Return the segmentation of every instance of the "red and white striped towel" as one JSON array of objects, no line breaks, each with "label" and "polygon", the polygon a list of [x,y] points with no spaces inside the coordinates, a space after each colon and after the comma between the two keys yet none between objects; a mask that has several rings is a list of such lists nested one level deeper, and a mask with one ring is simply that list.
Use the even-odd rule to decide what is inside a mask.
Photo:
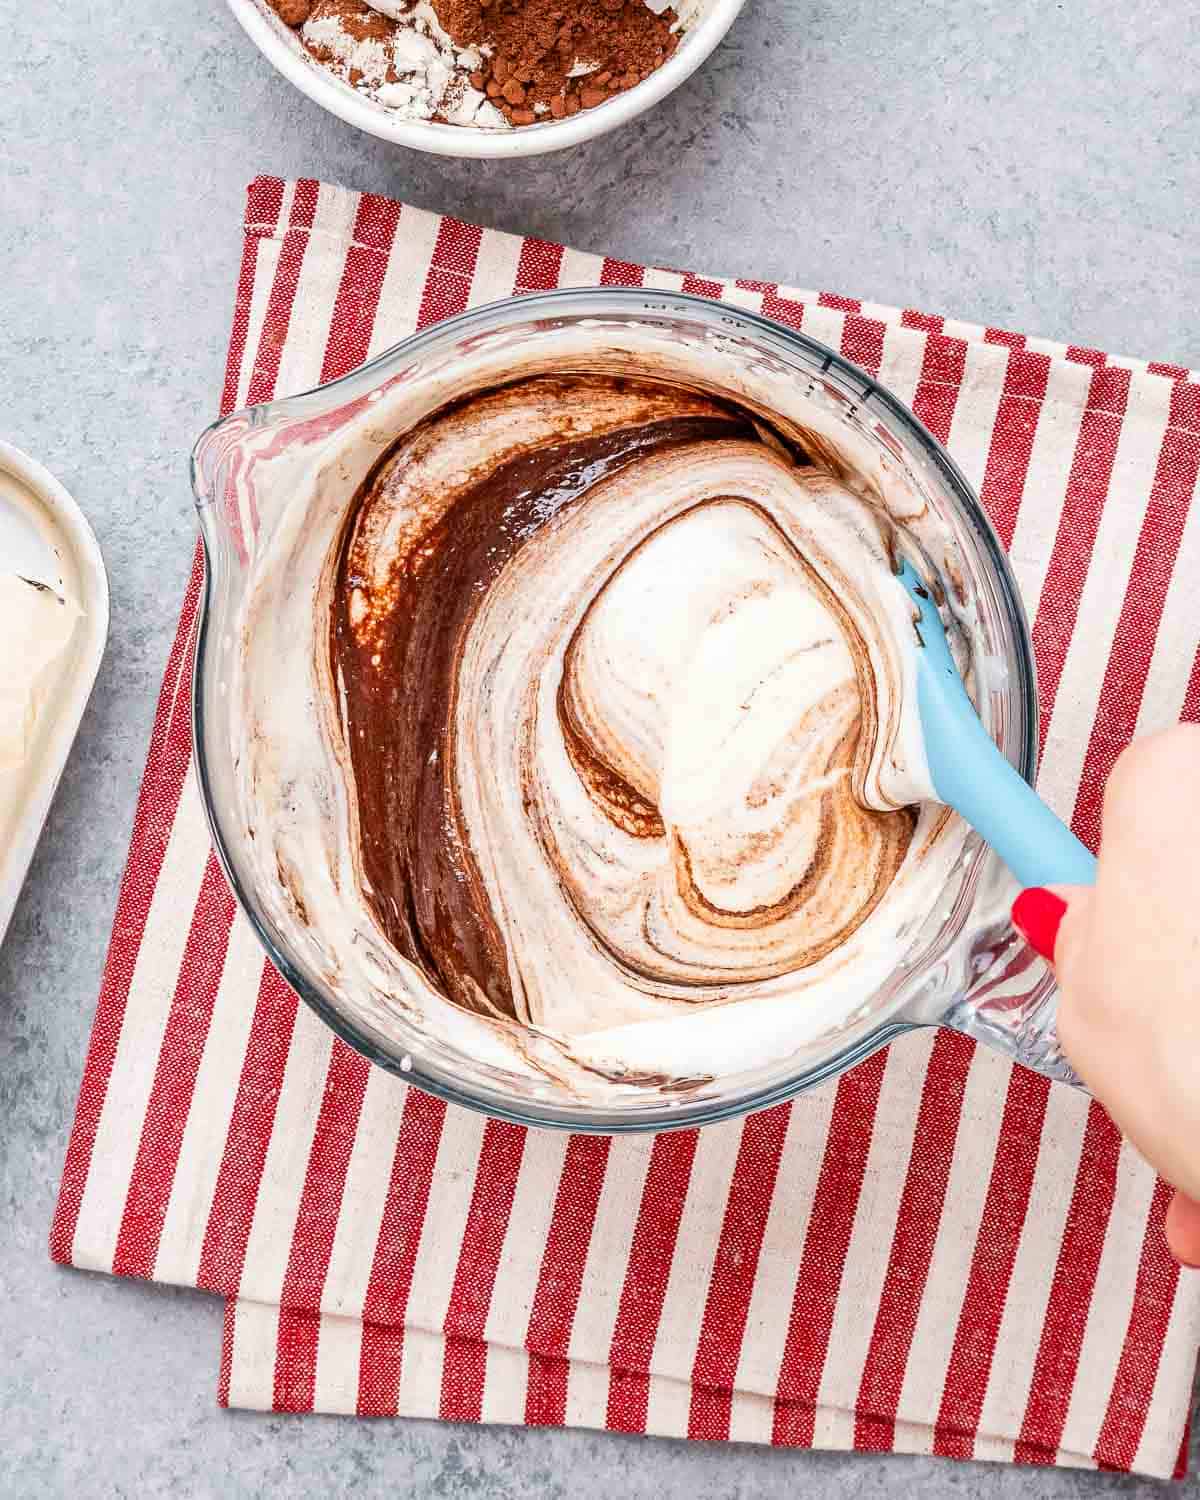
[{"label": "red and white striped towel", "polygon": [[[1182,1473],[1200,1322],[1200,1276],[1179,1272],[1162,1247],[1163,1189],[1088,1101],[947,1033],[914,1034],[795,1103],[701,1131],[616,1140],[527,1131],[442,1104],[368,1064],[330,1035],[266,964],[214,861],[190,763],[189,666],[200,575],[196,567],[164,684],[52,1236],[53,1256],[77,1266],[207,1288],[229,1299],[219,1397],[238,1406],[589,1426],[715,1438]],[[1200,504],[1200,385],[1195,374],[847,299],[642,267],[501,234],[318,183],[261,179],[251,187],[224,409],[334,378],[431,320],[518,291],[597,282],[679,287],[761,310],[840,349],[912,405],[976,484],[1013,559],[1032,619],[1042,691],[1043,793],[1094,842],[1101,788],[1118,749],[1136,732],[1200,713]]]}]

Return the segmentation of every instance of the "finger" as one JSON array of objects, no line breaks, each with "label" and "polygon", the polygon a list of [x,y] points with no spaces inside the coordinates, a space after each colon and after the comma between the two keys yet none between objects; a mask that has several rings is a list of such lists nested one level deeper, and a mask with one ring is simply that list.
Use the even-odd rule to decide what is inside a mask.
[{"label": "finger", "polygon": [[1044,888],[1057,896],[1066,904],[1069,910],[1077,902],[1089,896],[1093,888],[1086,886],[1053,883]]},{"label": "finger", "polygon": [[1161,850],[1179,840],[1181,831],[1194,829],[1200,821],[1200,789],[1195,772],[1200,761],[1200,725],[1177,725],[1170,729],[1138,738],[1120,754],[1105,786],[1101,840],[1106,851],[1119,855],[1122,868],[1134,862],[1140,877],[1161,867]]},{"label": "finger", "polygon": [[1067,986],[1075,979],[1080,962],[1085,961],[1089,946],[1090,914],[1095,897],[1095,887],[1056,884],[1047,888],[1065,904],[1054,939],[1054,945],[1051,958],[1061,985]]},{"label": "finger", "polygon": [[1168,1208],[1165,1224],[1167,1242],[1173,1256],[1184,1266],[1193,1269],[1200,1269],[1200,1203],[1188,1197],[1181,1192],[1176,1192]]}]

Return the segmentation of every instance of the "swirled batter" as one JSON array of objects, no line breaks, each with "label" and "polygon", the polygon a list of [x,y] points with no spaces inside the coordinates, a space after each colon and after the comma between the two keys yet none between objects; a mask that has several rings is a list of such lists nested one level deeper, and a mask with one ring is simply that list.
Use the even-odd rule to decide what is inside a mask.
[{"label": "swirled batter", "polygon": [[623,1075],[625,1049],[611,1040],[692,1012],[752,998],[801,1007],[808,987],[838,981],[879,947],[886,960],[913,908],[910,878],[946,820],[932,802],[912,697],[912,612],[893,574],[894,520],[853,488],[818,439],[775,430],[745,408],[671,385],[604,375],[537,376],[457,400],[396,440],[358,488],[336,543],[327,595],[329,675],[339,694],[335,725],[347,778],[354,879],[385,942],[455,1006],[518,1040],[536,1035],[591,1068]]}]

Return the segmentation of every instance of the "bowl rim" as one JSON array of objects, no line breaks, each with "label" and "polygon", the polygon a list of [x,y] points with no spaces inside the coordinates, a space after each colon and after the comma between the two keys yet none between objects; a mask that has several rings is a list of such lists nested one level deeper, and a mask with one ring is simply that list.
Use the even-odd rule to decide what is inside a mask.
[{"label": "bowl rim", "polygon": [[604,135],[649,109],[684,82],[705,61],[727,33],[746,0],[711,0],[709,8],[689,29],[674,55],[642,82],[595,108],[557,122],[553,120],[515,129],[501,130],[401,119],[340,80],[293,44],[264,0],[227,0],[230,10],[248,36],[273,66],[306,96],[342,120],[378,138],[436,155],[475,159],[503,159],[548,154]]},{"label": "bowl rim", "polygon": [[[932,1022],[907,1014],[904,1002],[823,1062],[719,1102],[677,1098],[661,1116],[621,1118],[594,1106],[532,1100],[518,1106],[493,1088],[463,1087],[438,1063],[411,1053],[398,1057],[384,1050],[332,1003],[294,961],[259,914],[238,873],[211,793],[204,723],[203,675],[211,629],[213,572],[208,533],[202,523],[204,569],[192,669],[192,735],[198,787],[218,859],[240,907],[268,957],[290,988],[342,1039],[370,1061],[436,1097],[484,1115],[528,1127],[561,1129],[577,1133],[617,1135],[695,1128],[766,1109],[841,1074],[904,1033]],[[251,415],[260,422],[277,409],[320,398],[404,356],[407,360],[434,341],[491,320],[500,308],[519,308],[533,320],[552,313],[559,304],[584,299],[645,309],[648,295],[656,310],[719,316],[734,332],[738,325],[801,350],[827,371],[861,383],[863,399],[873,398],[901,425],[951,489],[992,568],[991,579],[1013,631],[1016,696],[1024,711],[1024,733],[1017,746],[1016,770],[1032,785],[1037,763],[1038,732],[1037,683],[1029,621],[1008,557],[976,493],[946,449],[912,411],[865,370],[814,337],[757,312],[688,293],[620,287],[570,287],[504,298],[447,317],[405,338],[343,376],[303,392],[230,413],[207,426],[192,449],[190,469],[194,497],[202,517],[211,500],[200,483],[198,456],[203,445],[227,425]],[[980,840],[966,883],[972,887],[992,852]]]}]

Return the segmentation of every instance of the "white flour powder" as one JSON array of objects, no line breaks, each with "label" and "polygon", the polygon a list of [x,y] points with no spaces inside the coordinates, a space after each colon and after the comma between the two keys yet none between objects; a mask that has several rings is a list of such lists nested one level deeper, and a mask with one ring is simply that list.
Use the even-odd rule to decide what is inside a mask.
[{"label": "white flour powder", "polygon": [[470,86],[469,74],[478,70],[483,59],[476,48],[458,49],[442,28],[428,0],[420,0],[411,9],[404,0],[368,0],[375,11],[404,24],[391,40],[357,39],[344,28],[338,15],[315,15],[303,24],[301,33],[304,41],[336,75],[406,119],[431,119],[436,113],[453,124],[508,128],[508,122],[483,93]]}]

